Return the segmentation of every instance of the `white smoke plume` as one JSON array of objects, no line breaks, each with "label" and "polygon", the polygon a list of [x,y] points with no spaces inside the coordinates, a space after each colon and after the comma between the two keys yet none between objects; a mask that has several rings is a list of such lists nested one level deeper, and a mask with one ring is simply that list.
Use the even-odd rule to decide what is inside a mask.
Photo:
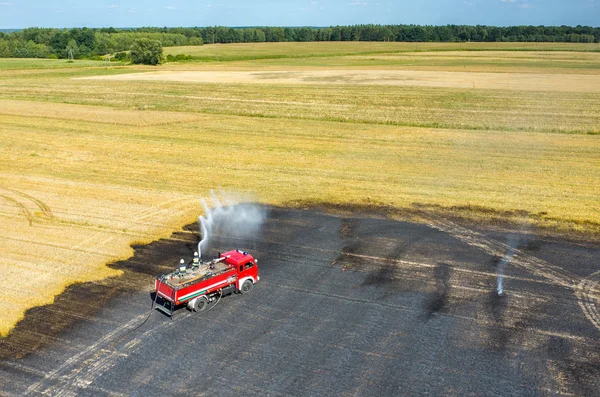
[{"label": "white smoke plume", "polygon": [[497,266],[497,292],[499,296],[502,296],[504,292],[504,288],[503,286],[505,267],[511,260],[515,253],[516,248],[518,243],[518,239],[513,236],[510,236],[508,242],[509,248]]},{"label": "white smoke plume", "polygon": [[253,237],[261,231],[264,222],[266,218],[266,210],[264,206],[254,203],[243,202],[243,199],[236,199],[234,194],[221,191],[217,194],[211,190],[210,195],[210,203],[203,199],[201,201],[205,211],[205,215],[199,217],[200,232],[201,240],[198,245],[198,253],[202,258],[202,252],[206,250],[213,237],[217,234],[240,239]]}]

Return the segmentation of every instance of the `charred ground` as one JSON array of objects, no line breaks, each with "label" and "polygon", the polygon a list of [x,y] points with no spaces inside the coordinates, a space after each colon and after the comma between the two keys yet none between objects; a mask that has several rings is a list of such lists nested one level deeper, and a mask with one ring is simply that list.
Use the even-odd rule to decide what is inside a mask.
[{"label": "charred ground", "polygon": [[135,257],[110,265],[125,272],[120,278],[71,286],[51,305],[30,310],[14,332],[0,343],[0,393],[11,395],[67,394],[92,395],[185,395],[203,393],[266,395],[536,395],[559,394],[594,395],[600,387],[600,330],[585,316],[572,289],[552,282],[541,271],[531,272],[525,267],[507,264],[504,296],[496,293],[496,273],[501,254],[493,255],[477,247],[479,243],[516,241],[516,250],[556,266],[579,281],[598,271],[599,244],[575,243],[537,236],[530,231],[470,229],[477,233],[472,241],[453,234],[452,227],[391,220],[367,214],[332,215],[318,211],[271,208],[262,233],[248,240],[219,235],[213,239],[209,256],[235,247],[250,250],[259,260],[261,281],[250,295],[226,297],[214,310],[199,316],[182,309],[173,322],[158,312],[148,313],[153,276],[171,270],[181,257],[190,258],[198,241],[197,225],[191,225],[167,239],[135,248]]}]

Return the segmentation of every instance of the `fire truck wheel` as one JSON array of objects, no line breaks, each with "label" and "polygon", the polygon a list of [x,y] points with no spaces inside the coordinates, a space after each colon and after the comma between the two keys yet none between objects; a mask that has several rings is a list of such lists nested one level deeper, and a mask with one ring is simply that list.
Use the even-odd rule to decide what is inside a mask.
[{"label": "fire truck wheel", "polygon": [[198,298],[194,304],[194,311],[196,312],[200,312],[204,311],[207,307],[208,306],[208,302],[206,298],[204,297],[200,297],[202,298]]},{"label": "fire truck wheel", "polygon": [[249,293],[252,290],[253,286],[253,282],[250,280],[246,280],[242,285],[240,291],[243,294]]}]

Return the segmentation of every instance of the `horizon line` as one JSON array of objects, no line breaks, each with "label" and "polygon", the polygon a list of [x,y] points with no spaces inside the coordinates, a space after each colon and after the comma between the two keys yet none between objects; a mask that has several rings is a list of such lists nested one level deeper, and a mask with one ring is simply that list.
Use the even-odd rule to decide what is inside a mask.
[{"label": "horizon line", "polygon": [[214,27],[237,28],[308,28],[319,29],[336,27],[357,26],[373,25],[374,26],[429,26],[433,27],[452,26],[467,26],[474,27],[478,26],[487,27],[500,27],[498,28],[529,26],[536,27],[566,27],[575,28],[579,27],[600,28],[600,25],[596,26],[590,25],[564,25],[536,25],[530,24],[508,25],[463,24],[409,24],[405,23],[393,24],[384,24],[368,23],[362,24],[335,25],[322,26],[308,25],[248,25],[240,26],[218,25],[190,26],[164,26],[154,25],[117,27],[113,26],[73,26],[69,27],[45,26],[31,26],[16,28],[0,28],[0,31],[18,31],[31,28],[52,29],[81,29],[85,28],[92,29],[109,29],[109,28],[126,30],[127,29],[156,28],[165,28],[169,29],[178,28],[203,28]]}]

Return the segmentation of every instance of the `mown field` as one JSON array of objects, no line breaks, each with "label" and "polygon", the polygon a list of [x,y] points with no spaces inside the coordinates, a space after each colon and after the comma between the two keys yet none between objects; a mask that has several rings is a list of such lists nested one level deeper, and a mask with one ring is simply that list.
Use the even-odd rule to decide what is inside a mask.
[{"label": "mown field", "polygon": [[[156,68],[131,66],[106,68],[90,62],[0,60],[0,217],[3,224],[1,266],[6,269],[4,283],[8,291],[1,306],[0,333],[5,335],[28,307],[50,302],[67,284],[115,275],[104,266],[107,262],[131,255],[130,243],[164,236],[196,218],[200,210],[199,199],[218,188],[236,191],[253,200],[279,205],[352,204],[409,210],[419,205],[432,211],[453,212],[478,221],[503,218],[563,231],[598,232],[600,228],[598,197],[600,190],[600,90],[588,85],[600,73],[598,45],[533,44],[487,45],[464,44],[480,51],[454,51],[464,49],[437,44],[391,43],[291,43],[197,47],[198,51],[219,52],[219,60],[164,65]],[[507,88],[398,86],[331,81],[268,84],[177,81],[139,81],[79,78],[141,72],[247,71],[341,70],[423,70],[506,73]],[[540,89],[519,90],[510,73],[530,73],[533,79],[543,76],[553,83]],[[552,88],[568,75],[584,88],[570,92]],[[263,59],[243,59],[259,50]]]},{"label": "mown field", "polygon": [[[224,44],[165,48],[165,54],[177,55],[182,54],[193,56],[194,60],[208,63],[217,62],[221,68],[223,61],[229,61],[226,67],[277,68],[275,69],[304,67],[317,68],[345,68],[429,70],[464,71],[495,72],[571,73],[600,74],[600,44],[530,43],[406,43],[384,42],[363,43],[359,42],[314,42],[312,43],[280,43]],[[254,61],[249,65],[242,62],[248,60]]]},{"label": "mown field", "polygon": [[208,60],[236,60],[267,58],[283,58],[288,57],[297,58],[365,54],[407,52],[452,51],[544,51],[596,52],[600,51],[600,44],[538,43],[465,43],[371,42],[346,41],[342,42],[254,43],[217,44],[200,46],[189,46],[169,47],[165,48],[165,53],[174,55],[185,54]]}]

